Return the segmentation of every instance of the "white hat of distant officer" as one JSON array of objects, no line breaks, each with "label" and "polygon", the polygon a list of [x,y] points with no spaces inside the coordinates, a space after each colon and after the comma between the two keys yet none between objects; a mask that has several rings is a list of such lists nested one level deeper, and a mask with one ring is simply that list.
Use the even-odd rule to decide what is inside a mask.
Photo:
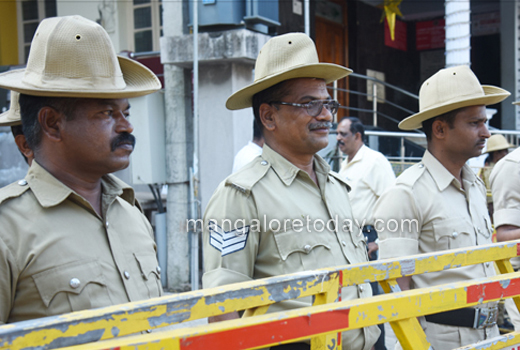
[{"label": "white hat of distant officer", "polygon": [[488,138],[486,151],[482,153],[489,153],[491,152],[503,150],[515,147],[514,145],[508,143],[506,139],[503,135],[499,134],[494,134]]},{"label": "white hat of distant officer", "polygon": [[11,99],[10,106],[9,110],[1,114],[0,115],[0,126],[13,126],[22,124],[21,120],[20,107],[18,102],[19,98],[19,94],[17,92],[11,91]]},{"label": "white hat of distant officer", "polygon": [[327,84],[344,77],[353,72],[352,70],[336,64],[326,63],[320,63],[314,42],[306,35],[302,33],[289,33],[271,38],[261,49],[255,64],[255,75],[254,82],[248,86],[236,92],[229,97],[226,103],[226,107],[231,110],[243,109],[252,106],[252,97],[257,93],[275,85],[283,81],[296,78],[317,78],[324,79]]},{"label": "white hat of distant officer", "polygon": [[7,72],[0,74],[0,87],[19,92],[27,95],[57,97],[110,98],[127,98],[145,95],[161,89],[161,83],[152,71],[136,61],[117,56],[107,33],[99,24],[79,16],[45,18],[39,25],[33,38],[26,68]]},{"label": "white hat of distant officer", "polygon": [[420,88],[419,97],[419,112],[407,118],[400,122],[399,128],[405,130],[413,130],[422,127],[422,122],[459,108],[472,106],[485,105],[491,105],[502,101],[511,94],[507,91],[498,87],[485,85],[481,85],[478,79],[468,66],[456,66],[440,70],[424,82]]}]

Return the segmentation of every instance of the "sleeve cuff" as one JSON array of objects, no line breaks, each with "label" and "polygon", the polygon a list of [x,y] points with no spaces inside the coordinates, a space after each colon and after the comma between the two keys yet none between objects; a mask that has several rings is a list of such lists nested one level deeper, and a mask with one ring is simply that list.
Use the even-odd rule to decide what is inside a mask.
[{"label": "sleeve cuff", "polygon": [[514,209],[500,209],[495,211],[493,216],[494,218],[494,226],[497,227],[504,225],[512,225],[520,227],[520,210]]},{"label": "sleeve cuff", "polygon": [[210,288],[236,283],[244,282],[253,280],[253,279],[245,275],[235,271],[223,268],[220,268],[204,273],[202,280],[203,288]]},{"label": "sleeve cuff", "polygon": [[404,238],[388,238],[390,239],[380,240],[379,243],[379,249],[380,259],[384,259],[400,257],[405,256],[418,254],[418,241],[414,239]]}]

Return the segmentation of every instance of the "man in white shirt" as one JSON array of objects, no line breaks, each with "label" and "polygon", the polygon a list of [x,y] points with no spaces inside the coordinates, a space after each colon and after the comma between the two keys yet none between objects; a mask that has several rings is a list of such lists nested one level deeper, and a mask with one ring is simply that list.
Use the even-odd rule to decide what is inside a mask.
[{"label": "man in white shirt", "polygon": [[377,234],[374,228],[374,219],[372,213],[376,202],[383,192],[395,182],[395,175],[389,162],[384,155],[377,151],[371,149],[364,144],[364,135],[365,130],[363,125],[359,119],[355,117],[345,117],[339,123],[337,129],[337,139],[340,150],[347,156],[342,163],[339,173],[347,182],[352,188],[348,195],[352,204],[353,216],[357,223],[362,228],[368,243],[370,260],[376,259],[375,253],[378,248],[375,242],[377,238]]},{"label": "man in white shirt", "polygon": [[[371,149],[364,144],[365,127],[357,117],[345,117],[339,123],[337,129],[337,139],[340,150],[346,155],[346,159],[342,162],[339,174],[352,187],[349,196],[352,205],[353,217],[361,228],[367,240],[368,246],[368,255],[370,260],[376,260],[378,247],[377,242],[377,233],[374,226],[374,219],[372,213],[376,202],[383,192],[395,182],[395,175],[390,164],[384,155],[377,151]],[[374,348],[376,350],[386,349],[384,343],[386,330],[380,324],[381,335]],[[373,295],[378,295],[379,291],[377,282],[372,284]]]},{"label": "man in white shirt", "polygon": [[251,161],[258,156],[262,154],[262,148],[264,144],[264,140],[261,129],[257,124],[256,121],[253,121],[253,140],[248,142],[249,143],[245,146],[236,154],[234,159],[232,173],[236,172]]}]

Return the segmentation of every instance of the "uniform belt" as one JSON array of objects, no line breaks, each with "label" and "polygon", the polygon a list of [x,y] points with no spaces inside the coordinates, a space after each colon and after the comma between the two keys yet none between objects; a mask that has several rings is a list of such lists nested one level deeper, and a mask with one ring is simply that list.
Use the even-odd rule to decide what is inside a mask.
[{"label": "uniform belt", "polygon": [[426,321],[434,323],[454,326],[463,327],[467,327],[476,329],[480,329],[496,325],[498,314],[498,307],[485,308],[466,308],[448,311],[425,316]]}]

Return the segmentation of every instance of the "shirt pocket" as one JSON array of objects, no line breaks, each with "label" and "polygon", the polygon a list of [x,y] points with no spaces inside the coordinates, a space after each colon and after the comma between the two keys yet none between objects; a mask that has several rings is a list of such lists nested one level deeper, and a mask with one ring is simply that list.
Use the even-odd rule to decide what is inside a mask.
[{"label": "shirt pocket", "polygon": [[284,273],[290,273],[305,270],[311,270],[326,267],[334,266],[334,260],[331,251],[331,246],[326,242],[325,235],[330,234],[326,231],[319,233],[307,233],[290,231],[280,233],[276,233],[274,237],[280,258],[283,264]]},{"label": "shirt pocket", "polygon": [[461,218],[448,218],[446,219],[436,220],[433,224],[433,228],[436,250],[445,250],[461,248],[472,246],[476,244],[474,237],[474,229],[472,224]]},{"label": "shirt pocket", "polygon": [[49,315],[59,313],[76,311],[111,305],[110,299],[100,264],[96,261],[85,261],[83,260],[58,266],[38,273],[33,275],[33,279],[37,288],[43,303],[49,311]]},{"label": "shirt pocket", "polygon": [[163,291],[162,288],[160,272],[160,268],[158,264],[156,256],[154,254],[150,254],[134,253],[134,256],[137,262],[140,272],[142,279],[147,288],[148,292],[147,298],[152,298],[161,296]]}]

